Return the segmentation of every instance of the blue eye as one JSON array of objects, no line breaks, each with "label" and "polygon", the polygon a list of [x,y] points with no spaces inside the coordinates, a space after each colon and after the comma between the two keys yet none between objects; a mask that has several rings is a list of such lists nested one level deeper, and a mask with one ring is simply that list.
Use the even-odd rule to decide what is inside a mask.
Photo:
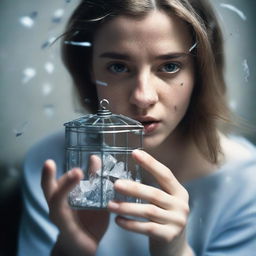
[{"label": "blue eye", "polygon": [[116,63],[109,65],[108,68],[111,72],[116,73],[121,73],[128,72],[128,70],[127,66],[121,63]]},{"label": "blue eye", "polygon": [[178,72],[181,68],[181,66],[179,64],[171,62],[171,63],[164,64],[160,69],[161,72],[174,73]]}]

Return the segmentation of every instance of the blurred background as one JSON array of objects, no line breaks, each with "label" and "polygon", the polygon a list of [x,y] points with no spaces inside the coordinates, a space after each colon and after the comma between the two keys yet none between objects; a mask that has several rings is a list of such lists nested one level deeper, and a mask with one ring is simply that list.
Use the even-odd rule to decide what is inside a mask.
[{"label": "blurred background", "polygon": [[[60,58],[59,41],[51,46],[51,44],[62,32],[68,17],[79,1],[75,0],[23,0],[19,1],[1,0],[0,5],[0,134],[1,151],[0,156],[0,201],[1,211],[0,228],[0,255],[15,255],[18,222],[21,210],[20,189],[20,177],[24,155],[33,144],[46,135],[59,129],[63,129],[63,123],[81,115],[79,105],[73,94],[71,79],[62,64]],[[226,80],[229,87],[229,103],[231,107],[238,115],[252,126],[256,126],[256,117],[255,113],[256,107],[256,87],[254,86],[256,66],[255,53],[256,38],[255,27],[256,23],[254,11],[256,6],[255,1],[247,0],[210,0],[216,9],[223,29],[225,42],[227,63],[226,74]],[[252,132],[245,134],[247,138],[255,143],[256,135]]]}]

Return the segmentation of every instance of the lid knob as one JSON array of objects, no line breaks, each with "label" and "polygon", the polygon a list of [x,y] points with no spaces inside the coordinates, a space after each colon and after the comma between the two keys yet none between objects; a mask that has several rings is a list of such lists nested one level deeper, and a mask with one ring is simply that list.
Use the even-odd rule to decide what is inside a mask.
[{"label": "lid knob", "polygon": [[101,117],[103,117],[108,116],[112,114],[107,108],[109,105],[109,101],[106,99],[102,99],[100,102],[100,108],[98,110],[97,115]]}]

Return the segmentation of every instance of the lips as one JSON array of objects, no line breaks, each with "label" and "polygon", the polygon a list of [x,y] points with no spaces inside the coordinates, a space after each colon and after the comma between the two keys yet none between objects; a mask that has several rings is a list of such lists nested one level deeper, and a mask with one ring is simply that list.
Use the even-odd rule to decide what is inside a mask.
[{"label": "lips", "polygon": [[140,122],[141,122],[144,127],[144,134],[146,135],[153,132],[153,130],[154,132],[159,125],[160,123],[160,121],[152,117],[144,117],[142,118],[135,118]]}]

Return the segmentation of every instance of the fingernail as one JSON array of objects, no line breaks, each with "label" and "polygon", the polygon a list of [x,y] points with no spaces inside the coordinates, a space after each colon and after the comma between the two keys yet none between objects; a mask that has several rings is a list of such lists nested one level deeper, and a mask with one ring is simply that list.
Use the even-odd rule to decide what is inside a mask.
[{"label": "fingernail", "polygon": [[136,154],[141,154],[141,150],[137,149],[136,149],[132,151]]},{"label": "fingernail", "polygon": [[136,150],[133,150],[132,154],[136,155],[134,156],[139,156],[139,157],[143,155],[143,151],[138,149],[134,149]]}]

